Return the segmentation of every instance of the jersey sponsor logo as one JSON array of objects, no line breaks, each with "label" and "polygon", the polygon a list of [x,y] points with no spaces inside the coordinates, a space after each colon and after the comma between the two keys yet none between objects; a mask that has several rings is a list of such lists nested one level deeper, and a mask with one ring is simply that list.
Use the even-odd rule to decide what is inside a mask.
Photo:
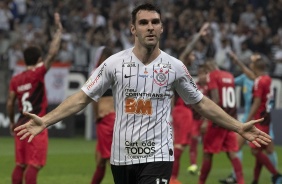
[{"label": "jersey sponsor logo", "polygon": [[30,83],[26,83],[28,84],[24,84],[17,87],[17,91],[20,92],[26,91],[32,88],[32,84]]},{"label": "jersey sponsor logo", "polygon": [[90,88],[94,86],[94,84],[98,82],[102,75],[103,70],[104,71],[106,64],[107,63],[104,63],[99,72],[98,73],[98,74],[94,80],[91,79],[87,80],[88,81],[84,84],[87,85],[87,89],[89,90]]},{"label": "jersey sponsor logo", "polygon": [[137,75],[126,75],[125,73],[124,78],[129,78],[135,76]]},{"label": "jersey sponsor logo", "polygon": [[139,77],[144,78],[149,78],[147,77],[152,78],[153,78],[153,75],[148,76],[150,75],[145,75],[139,74]]},{"label": "jersey sponsor logo", "polygon": [[169,72],[169,69],[165,70],[162,68],[158,69],[160,70],[154,70],[154,74],[155,72],[156,74],[154,77],[154,81],[157,85],[162,86],[166,84],[168,80],[167,81],[167,76]]},{"label": "jersey sponsor logo", "polygon": [[233,80],[230,78],[222,78],[222,82],[225,83],[233,83]]},{"label": "jersey sponsor logo", "polygon": [[148,141],[139,141],[135,142],[125,141],[125,147],[126,155],[130,157],[131,158],[140,158],[144,157],[144,158],[152,156],[156,152],[155,147],[155,142],[150,140]]},{"label": "jersey sponsor logo", "polygon": [[171,69],[171,64],[167,63],[158,63],[157,66],[163,68],[167,68]]},{"label": "jersey sponsor logo", "polygon": [[182,65],[182,67],[184,70],[189,79],[190,84],[196,89],[197,92],[198,90],[198,88],[196,84],[190,74],[188,70],[185,66],[186,65]]},{"label": "jersey sponsor logo", "polygon": [[128,97],[136,98],[139,97],[143,97],[153,99],[163,99],[165,95],[161,93],[152,93],[138,92],[134,89],[128,88],[126,89],[125,90],[125,96]]},{"label": "jersey sponsor logo", "polygon": [[153,113],[152,103],[150,99],[142,99],[126,98],[125,101],[125,113],[132,114],[152,115]]},{"label": "jersey sponsor logo", "polygon": [[135,62],[126,62],[122,64],[122,67],[136,67],[136,66]]}]

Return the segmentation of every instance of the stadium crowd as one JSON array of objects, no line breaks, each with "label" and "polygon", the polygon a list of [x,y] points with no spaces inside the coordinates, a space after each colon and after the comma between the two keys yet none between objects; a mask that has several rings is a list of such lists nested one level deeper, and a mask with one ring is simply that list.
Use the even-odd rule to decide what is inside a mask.
[{"label": "stadium crowd", "polygon": [[[248,58],[254,52],[264,53],[269,59],[270,69],[272,77],[282,77],[282,27],[281,23],[282,13],[282,0],[230,0],[226,1],[214,0],[159,0],[154,2],[158,4],[163,13],[162,17],[165,31],[160,42],[160,48],[173,56],[177,57],[193,36],[205,22],[210,22],[211,26],[210,33],[199,41],[195,47],[196,62],[188,69],[192,75],[196,75],[198,64],[203,62],[206,57],[214,57],[221,68],[231,72],[236,76],[240,74],[240,70],[231,61],[226,53],[232,48],[242,61]],[[11,72],[17,61],[22,60],[22,49],[32,44],[37,44],[41,46],[43,51],[46,51],[50,42],[53,29],[53,12],[56,11],[60,13],[64,27],[63,40],[57,60],[61,62],[71,62],[74,69],[86,69],[90,61],[94,60],[96,51],[99,46],[105,45],[111,48],[116,52],[133,46],[133,38],[130,33],[130,12],[138,1],[116,0],[85,0],[81,1],[69,0],[58,1],[54,0],[0,0],[0,43],[1,66],[5,61]]]}]

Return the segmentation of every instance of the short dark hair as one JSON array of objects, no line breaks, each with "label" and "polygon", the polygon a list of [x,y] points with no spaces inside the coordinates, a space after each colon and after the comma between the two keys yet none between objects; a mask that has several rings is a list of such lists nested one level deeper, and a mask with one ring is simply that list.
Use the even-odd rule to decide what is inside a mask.
[{"label": "short dark hair", "polygon": [[160,9],[156,6],[150,3],[146,3],[142,4],[134,8],[131,14],[132,24],[135,24],[136,20],[136,16],[138,11],[142,10],[153,11],[157,12],[160,16],[161,18],[161,13]]},{"label": "short dark hair", "polygon": [[35,46],[31,46],[27,48],[26,48],[23,53],[24,55],[25,64],[28,66],[35,65],[38,61],[38,60],[41,56],[42,53],[40,48]]},{"label": "short dark hair", "polygon": [[108,47],[105,47],[103,50],[101,55],[105,57],[106,59],[112,55],[113,53],[112,49]]},{"label": "short dark hair", "polygon": [[267,69],[269,62],[268,58],[265,56],[261,54],[260,53],[260,58],[259,58],[255,61],[253,61],[255,68],[259,69],[259,70],[263,71],[267,70]]}]

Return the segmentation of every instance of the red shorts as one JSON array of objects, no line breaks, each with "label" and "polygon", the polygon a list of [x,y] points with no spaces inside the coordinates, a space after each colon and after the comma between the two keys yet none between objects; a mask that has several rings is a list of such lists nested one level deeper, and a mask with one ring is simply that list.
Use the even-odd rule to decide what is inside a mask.
[{"label": "red shorts", "polygon": [[204,152],[209,153],[218,153],[222,151],[223,152],[229,152],[234,151],[234,152],[238,151],[238,145],[236,133],[217,126],[214,126],[210,121],[208,127],[206,134],[205,132],[205,134],[203,143],[204,145]]},{"label": "red shorts", "polygon": [[101,157],[107,159],[109,159],[111,154],[111,147],[112,143],[113,131],[115,119],[115,113],[110,113],[97,122],[96,126],[97,138],[97,143],[96,148],[99,153],[101,153]]},{"label": "red shorts", "polygon": [[41,133],[34,137],[32,141],[28,144],[28,138],[21,141],[19,136],[15,136],[15,151],[16,163],[18,164],[33,165],[40,166],[44,166],[46,163],[48,144],[48,130],[46,129],[41,132]]},{"label": "red shorts", "polygon": [[203,120],[197,120],[193,119],[192,127],[192,131],[191,136],[193,137],[197,137],[201,135],[200,130]]},{"label": "red shorts", "polygon": [[[255,126],[260,130],[268,134],[269,134],[270,128],[270,126],[269,125],[265,126],[265,125],[256,124]],[[249,146],[254,149],[258,149],[262,150],[266,149],[267,145],[265,145],[261,144],[261,147],[257,147],[257,146],[250,142],[249,141]]]},{"label": "red shorts", "polygon": [[173,124],[174,138],[174,144],[179,144],[186,145],[190,143],[190,140],[192,128],[192,111],[188,108],[184,106],[175,106],[172,112],[173,121],[172,126]]}]

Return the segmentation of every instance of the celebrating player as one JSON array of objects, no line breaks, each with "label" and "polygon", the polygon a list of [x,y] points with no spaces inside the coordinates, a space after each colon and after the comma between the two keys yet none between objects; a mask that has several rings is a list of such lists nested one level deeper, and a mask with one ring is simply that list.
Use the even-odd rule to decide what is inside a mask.
[{"label": "celebrating player", "polygon": [[[205,134],[203,143],[204,145],[204,154],[202,166],[199,180],[199,184],[203,184],[205,183],[211,168],[212,162],[213,154],[218,153],[222,151],[227,153],[227,155],[231,162],[233,167],[239,184],[243,184],[244,182],[241,162],[237,157],[236,153],[238,146],[236,136],[234,132],[227,130],[217,125],[213,123],[209,123],[207,131]],[[232,74],[228,72],[219,70],[214,60],[208,60],[205,64],[209,72],[207,85],[208,87],[208,92],[212,100],[225,110],[225,112],[235,118],[237,117],[236,111],[235,96],[235,89],[234,78]]]},{"label": "celebrating player", "polygon": [[[246,122],[252,119],[263,118],[265,119],[261,123],[256,125],[256,127],[265,132],[268,133],[270,132],[270,127],[271,119],[270,112],[273,106],[272,102],[273,96],[271,88],[271,79],[266,72],[267,62],[265,58],[258,54],[251,55],[251,60],[250,69],[243,64],[236,56],[233,52],[230,52],[230,55],[233,60],[243,71],[250,79],[254,80],[252,99],[252,104],[247,117]],[[255,164],[253,184],[257,184],[258,182],[262,166],[264,166],[273,174],[272,181],[274,184],[278,183],[282,183],[282,177],[266,155],[263,152],[263,150],[274,152],[274,146],[272,142],[269,146],[265,146],[258,148],[251,143],[250,142],[250,146],[252,150],[252,154],[254,155],[256,160]]]},{"label": "celebrating player", "polygon": [[112,87],[114,98],[116,115],[110,161],[115,184],[129,184],[138,183],[142,184],[155,183],[168,183],[171,175],[174,158],[173,145],[172,128],[169,120],[171,108],[171,100],[175,89],[185,103],[189,104],[204,116],[218,124],[230,130],[237,132],[245,138],[258,146],[262,144],[267,144],[271,141],[269,135],[255,128],[254,124],[263,120],[253,120],[247,123],[243,124],[230,116],[226,113],[217,105],[202,94],[198,89],[187,69],[181,61],[167,54],[159,49],[159,42],[163,29],[160,10],[153,5],[148,3],[137,6],[132,12],[132,17],[131,32],[135,38],[134,47],[120,52],[111,56],[107,59],[95,70],[81,90],[66,99],[55,109],[42,117],[29,113],[25,113],[31,120],[27,123],[16,128],[17,134],[22,139],[28,138],[29,143],[39,133],[49,126],[72,114],[76,113],[83,109],[93,100],[97,101],[109,87]]},{"label": "celebrating player", "polygon": [[[110,157],[112,140],[113,134],[113,130],[115,118],[114,105],[112,90],[108,89],[101,97],[98,102],[93,101],[93,111],[96,123],[97,141],[95,156],[97,164],[96,169],[93,176],[91,184],[100,184],[104,177],[106,169],[106,164]],[[95,65],[96,65],[95,69],[101,65],[103,61],[112,55],[112,50],[106,47],[102,46],[97,49],[96,54],[96,61],[94,61]]]},{"label": "celebrating player", "polygon": [[[47,105],[47,100],[44,81],[44,77],[51,65],[51,64],[59,49],[62,31],[62,27],[59,14],[55,13],[55,22],[57,29],[50,46],[50,48],[46,58],[43,61],[41,51],[38,47],[32,46],[29,47],[24,50],[24,59],[26,66],[26,70],[23,72],[13,77],[10,82],[9,96],[7,103],[7,110],[10,122],[10,129],[13,136],[13,129],[18,126],[22,125],[28,121],[28,117],[24,116],[22,112],[28,112],[38,114],[39,117],[46,115]],[[23,179],[26,184],[34,184],[36,183],[38,171],[45,165],[46,161],[48,141],[48,133],[46,128],[34,139],[34,141],[30,143],[26,140],[24,141],[20,141],[19,137],[15,135],[15,149],[16,165],[12,174],[12,184],[18,184],[23,183]],[[14,106],[17,99],[18,103],[18,108],[21,114],[16,125],[15,120]]]}]

